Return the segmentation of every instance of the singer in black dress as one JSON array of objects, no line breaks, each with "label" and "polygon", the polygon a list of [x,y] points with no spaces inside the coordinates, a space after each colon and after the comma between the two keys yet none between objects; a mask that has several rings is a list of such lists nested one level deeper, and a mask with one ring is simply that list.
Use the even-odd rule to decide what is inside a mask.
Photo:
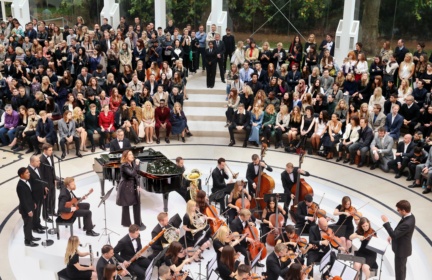
[{"label": "singer in black dress", "polygon": [[140,230],[144,230],[145,227],[141,220],[140,205],[140,190],[138,176],[139,164],[139,160],[134,161],[134,156],[132,152],[126,149],[122,154],[120,172],[121,177],[120,181],[118,185],[118,189],[116,201],[116,204],[122,207],[122,213],[121,226],[129,227],[132,223],[130,218],[129,207],[132,206],[134,215],[134,224],[140,225]]}]

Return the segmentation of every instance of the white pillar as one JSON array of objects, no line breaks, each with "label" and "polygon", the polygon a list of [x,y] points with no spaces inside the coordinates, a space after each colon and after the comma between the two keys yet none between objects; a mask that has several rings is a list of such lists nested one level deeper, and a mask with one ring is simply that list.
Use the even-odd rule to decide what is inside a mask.
[{"label": "white pillar", "polygon": [[217,28],[217,32],[222,36],[226,33],[225,31],[227,27],[227,12],[222,10],[223,5],[222,0],[212,0],[211,9],[212,7],[212,9],[206,24],[206,32],[210,32],[212,23],[213,24],[215,24]]},{"label": "white pillar", "polygon": [[[30,16],[29,5],[29,1],[27,0],[12,0],[14,1],[9,1],[7,2],[12,2],[11,7],[12,15],[15,19],[16,17],[20,23],[23,27],[29,22],[31,21]],[[4,6],[4,1],[2,1],[2,7],[3,13],[5,13]],[[3,17],[5,19],[4,14]]]},{"label": "white pillar", "polygon": [[355,8],[356,4],[356,0],[344,0],[344,8],[343,19],[339,21],[339,23],[336,31],[335,46],[335,58],[337,63],[341,66],[343,62],[343,60],[347,55],[350,50],[354,50],[358,39],[359,27],[360,22],[354,19]]},{"label": "white pillar", "polygon": [[104,0],[104,5],[100,15],[101,16],[100,23],[101,25],[103,22],[103,18],[107,18],[108,19],[108,23],[115,29],[116,29],[120,22],[120,11],[119,4],[114,2],[116,1],[114,0]]},{"label": "white pillar", "polygon": [[166,27],[167,22],[166,19],[166,0],[154,0],[154,4],[155,20],[155,29],[159,28],[157,27],[162,27],[163,31]]}]

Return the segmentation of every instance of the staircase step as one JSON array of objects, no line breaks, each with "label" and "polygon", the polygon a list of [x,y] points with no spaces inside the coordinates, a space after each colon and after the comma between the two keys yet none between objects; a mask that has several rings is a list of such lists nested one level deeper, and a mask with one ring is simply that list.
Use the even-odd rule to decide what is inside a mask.
[{"label": "staircase step", "polygon": [[198,102],[192,101],[188,101],[184,102],[184,107],[202,107],[209,108],[207,107],[219,108],[223,108],[224,105],[226,105],[226,102],[220,102],[202,101],[196,101]]},{"label": "staircase step", "polygon": [[213,88],[214,89],[202,88],[189,88],[189,83],[186,88],[187,92],[188,95],[203,94],[219,95],[223,95],[226,96],[226,90],[225,88],[221,89],[217,89]]},{"label": "staircase step", "polygon": [[194,97],[190,97],[189,100],[185,101],[183,105],[187,105],[188,102],[222,102],[227,103],[225,94],[223,95],[218,94],[214,94],[210,92],[206,93],[197,93],[192,96]]}]

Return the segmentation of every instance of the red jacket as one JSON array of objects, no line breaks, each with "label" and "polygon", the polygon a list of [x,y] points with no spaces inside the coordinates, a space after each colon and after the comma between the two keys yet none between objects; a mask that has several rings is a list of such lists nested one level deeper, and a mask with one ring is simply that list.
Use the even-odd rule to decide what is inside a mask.
[{"label": "red jacket", "polygon": [[165,106],[162,113],[162,109],[159,107],[158,106],[155,110],[155,122],[159,124],[161,124],[168,123],[170,118],[170,109],[166,107]]},{"label": "red jacket", "polygon": [[114,131],[114,113],[110,111],[109,110],[107,117],[104,112],[101,112],[99,115],[99,126],[105,128],[103,129],[108,129],[111,124],[111,131]]}]

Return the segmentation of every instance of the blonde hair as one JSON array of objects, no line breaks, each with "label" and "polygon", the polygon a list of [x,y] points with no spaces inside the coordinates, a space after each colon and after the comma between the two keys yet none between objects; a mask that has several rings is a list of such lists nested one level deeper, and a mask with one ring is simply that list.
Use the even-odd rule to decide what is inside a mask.
[{"label": "blonde hair", "polygon": [[20,55],[24,54],[24,50],[20,47],[16,47],[15,50],[16,54],[19,55]]},{"label": "blonde hair", "polygon": [[280,115],[287,115],[288,113],[288,109],[287,105],[281,105],[280,107],[280,111],[278,111],[282,114]]},{"label": "blonde hair", "polygon": [[[254,105],[252,109],[251,113],[255,115],[256,118],[260,118],[258,117],[262,114],[262,110],[261,106],[257,105],[259,104],[254,103]],[[255,109],[255,107],[258,107],[258,110]]]},{"label": "blonde hair", "polygon": [[249,95],[253,94],[252,91],[251,87],[247,85],[245,85],[243,89],[243,92],[249,96]]},{"label": "blonde hair", "polygon": [[[154,119],[154,109],[150,101],[146,101],[143,105],[142,110],[143,116],[145,120]],[[150,110],[147,109],[147,105],[150,105]]]},{"label": "blonde hair", "polygon": [[77,236],[71,236],[68,241],[64,259],[64,263],[67,264],[68,264],[70,260],[75,253],[77,253],[77,249],[79,245],[79,240]]},{"label": "blonde hair", "polygon": [[192,207],[195,207],[196,206],[196,202],[193,200],[189,200],[187,203],[187,208],[186,212],[191,220],[195,215],[196,214],[193,210],[192,212]]},{"label": "blonde hair", "polygon": [[274,114],[275,112],[275,108],[273,104],[268,104],[266,108],[266,112],[269,114]]},{"label": "blonde hair", "polygon": [[80,107],[75,107],[73,110],[73,120],[78,121],[84,121],[84,115],[79,113],[82,112]]},{"label": "blonde hair", "polygon": [[225,240],[227,233],[228,235],[230,231],[228,227],[226,226],[221,226],[217,232],[215,238],[213,239],[218,240],[223,244],[225,244]]}]

